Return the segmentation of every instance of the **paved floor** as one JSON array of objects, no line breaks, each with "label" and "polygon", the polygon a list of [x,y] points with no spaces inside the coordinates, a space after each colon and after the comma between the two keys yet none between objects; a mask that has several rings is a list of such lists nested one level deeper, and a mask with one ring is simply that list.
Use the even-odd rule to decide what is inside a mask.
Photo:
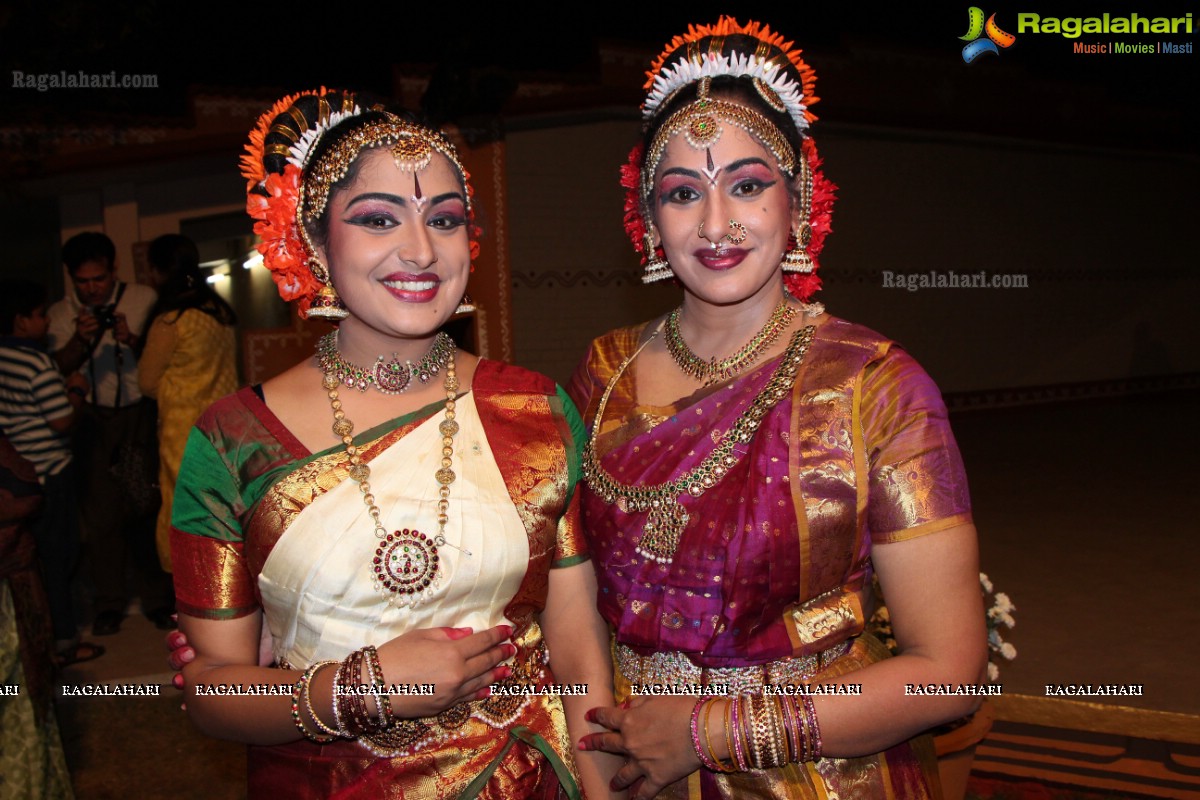
[{"label": "paved floor", "polygon": [[[1017,606],[1017,625],[1010,637],[1020,655],[1001,674],[1005,693],[1043,694],[1046,683],[1131,683],[1144,685],[1144,696],[1096,700],[1200,715],[1200,695],[1195,666],[1200,660],[1200,591],[1196,577],[1200,508],[1200,471],[1189,455],[1200,450],[1200,428],[1193,419],[1194,396],[1175,395],[960,413],[952,419],[971,477],[984,569]],[[244,752],[241,746],[210,740],[195,731],[178,707],[178,696],[167,685],[159,698],[64,698],[60,713],[72,771],[80,800],[116,798],[241,798],[244,790]],[[139,615],[131,615],[117,636],[99,638],[110,650],[102,659],[71,669],[67,677],[74,682],[168,683],[161,634]]]},{"label": "paved floor", "polygon": [[182,694],[170,685],[171,674],[165,660],[164,634],[133,609],[117,635],[101,637],[84,636],[107,647],[104,657],[67,669],[63,680],[72,685],[113,684],[157,687],[159,697],[64,697],[59,700],[58,715],[77,800],[114,800],[132,798],[151,800],[242,800],[245,796],[245,746],[213,739],[197,731],[180,708]]}]

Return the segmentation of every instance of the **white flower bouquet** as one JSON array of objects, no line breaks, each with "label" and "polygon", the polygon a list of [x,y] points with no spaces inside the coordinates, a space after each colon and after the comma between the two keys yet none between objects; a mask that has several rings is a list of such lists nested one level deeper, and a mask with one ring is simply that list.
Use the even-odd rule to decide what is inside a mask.
[{"label": "white flower bouquet", "polygon": [[[998,681],[1000,664],[1015,660],[1018,651],[1011,643],[1004,641],[1002,633],[1015,627],[1015,620],[1012,613],[1017,609],[1005,592],[994,592],[994,586],[986,574],[980,572],[980,584],[984,600],[989,654],[988,661],[988,681],[994,683]],[[876,600],[876,609],[865,629],[877,638],[894,654],[899,650],[894,637],[890,615],[880,589],[877,578],[873,588]]]}]

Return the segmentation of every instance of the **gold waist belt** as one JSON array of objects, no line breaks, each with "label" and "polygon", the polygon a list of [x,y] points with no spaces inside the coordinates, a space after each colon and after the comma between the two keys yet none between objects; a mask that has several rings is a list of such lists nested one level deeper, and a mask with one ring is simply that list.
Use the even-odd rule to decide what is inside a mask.
[{"label": "gold waist belt", "polygon": [[688,655],[677,651],[659,652],[643,656],[627,646],[615,644],[616,666],[635,694],[640,692],[639,686],[654,686],[649,691],[663,690],[683,693],[714,685],[725,685],[730,694],[760,690],[766,685],[804,684],[822,669],[846,653],[852,642],[847,640],[818,653],[786,658],[758,665],[727,667],[702,667],[691,660]]}]

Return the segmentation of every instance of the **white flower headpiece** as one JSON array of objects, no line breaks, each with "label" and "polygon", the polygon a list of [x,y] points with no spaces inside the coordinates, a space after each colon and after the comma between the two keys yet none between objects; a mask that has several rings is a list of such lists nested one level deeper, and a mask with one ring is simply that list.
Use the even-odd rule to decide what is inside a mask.
[{"label": "white flower headpiece", "polygon": [[363,113],[360,107],[356,104],[350,109],[331,112],[326,119],[318,120],[313,127],[305,131],[295,143],[290,146],[287,161],[303,171],[314,146],[327,131],[337,126],[340,122]]},{"label": "white flower headpiece", "polygon": [[665,67],[654,77],[652,87],[642,106],[643,119],[650,119],[665,101],[678,90],[705,77],[731,76],[756,78],[772,90],[792,120],[802,137],[808,138],[807,131],[809,127],[802,84],[787,75],[783,67],[772,59],[752,54],[734,53],[730,55],[703,53],[699,62],[689,58],[669,67]]}]

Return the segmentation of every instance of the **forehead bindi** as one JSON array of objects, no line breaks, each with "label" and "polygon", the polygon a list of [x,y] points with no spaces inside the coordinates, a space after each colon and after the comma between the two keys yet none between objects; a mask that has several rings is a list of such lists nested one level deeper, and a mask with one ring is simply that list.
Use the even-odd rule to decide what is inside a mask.
[{"label": "forehead bindi", "polygon": [[659,176],[661,180],[666,172],[677,168],[703,174],[712,169],[720,170],[722,176],[732,167],[737,175],[750,172],[764,178],[779,176],[778,166],[771,152],[749,133],[726,122],[719,140],[708,148],[693,148],[683,135],[677,135],[669,142],[659,167]]},{"label": "forehead bindi", "polygon": [[354,181],[343,190],[335,200],[347,204],[356,195],[367,192],[393,194],[400,197],[407,198],[414,194],[414,174],[424,196],[431,197],[449,193],[462,194],[456,171],[449,160],[438,152],[434,154],[428,166],[416,172],[398,168],[388,148],[376,148],[361,154],[360,159],[361,163]]}]

